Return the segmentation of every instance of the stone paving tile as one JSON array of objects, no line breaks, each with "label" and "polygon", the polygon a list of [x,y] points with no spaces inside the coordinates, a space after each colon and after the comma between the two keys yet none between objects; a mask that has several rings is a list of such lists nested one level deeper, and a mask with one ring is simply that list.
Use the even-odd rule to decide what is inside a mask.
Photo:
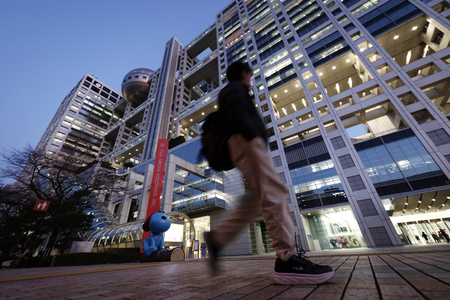
[{"label": "stone paving tile", "polygon": [[317,286],[315,285],[304,285],[306,286],[295,285],[284,291],[280,294],[274,297],[273,299],[281,300],[282,299],[287,299],[285,300],[294,299],[303,299],[314,290]]},{"label": "stone paving tile", "polygon": [[376,300],[380,299],[379,294],[377,289],[375,288],[370,289],[370,288],[366,289],[360,288],[356,289],[350,288],[346,290],[343,300],[344,299],[349,300],[356,299],[361,300],[359,299],[370,300]]},{"label": "stone paving tile", "polygon": [[[274,259],[230,260],[219,261],[223,274],[216,277],[211,277],[207,265],[203,262],[173,263],[122,270],[111,270],[104,272],[25,280],[0,283],[0,299],[153,299],[216,299],[220,300],[245,299],[324,299],[328,300],[339,299],[362,299],[366,300],[377,299],[398,299],[402,298],[413,299],[447,299],[450,292],[450,252],[438,253],[396,254],[321,257],[310,258],[315,262],[330,265],[336,270],[335,277],[326,283],[319,285],[274,285],[269,277],[274,265]],[[76,269],[66,267],[57,271],[62,274],[71,272]],[[42,268],[40,272],[56,272],[50,268]],[[83,270],[93,270],[96,266],[92,266]],[[35,269],[32,274],[39,274]]]},{"label": "stone paving tile", "polygon": [[269,286],[259,290],[255,292],[240,299],[246,300],[250,300],[254,299],[255,300],[259,300],[270,299],[278,295],[287,289],[291,288],[290,287],[289,285],[273,285],[273,284]]}]

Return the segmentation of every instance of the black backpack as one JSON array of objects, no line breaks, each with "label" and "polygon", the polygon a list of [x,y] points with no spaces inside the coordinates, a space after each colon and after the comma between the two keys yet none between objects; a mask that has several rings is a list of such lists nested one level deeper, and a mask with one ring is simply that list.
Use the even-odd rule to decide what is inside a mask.
[{"label": "black backpack", "polygon": [[206,158],[210,166],[217,171],[225,171],[233,169],[234,166],[231,160],[227,142],[232,134],[229,131],[226,120],[219,110],[212,113],[207,116],[202,126],[203,133],[202,134],[202,142],[203,146],[200,153],[202,155]]}]

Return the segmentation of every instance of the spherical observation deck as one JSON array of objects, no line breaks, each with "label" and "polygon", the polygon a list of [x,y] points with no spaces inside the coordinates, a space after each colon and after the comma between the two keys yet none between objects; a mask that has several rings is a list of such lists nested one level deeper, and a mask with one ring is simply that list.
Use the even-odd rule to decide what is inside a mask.
[{"label": "spherical observation deck", "polygon": [[143,103],[147,99],[150,86],[150,77],[155,73],[152,70],[144,68],[139,68],[131,71],[126,74],[122,82],[121,89],[122,87],[122,95],[127,101],[131,102],[137,106]]}]

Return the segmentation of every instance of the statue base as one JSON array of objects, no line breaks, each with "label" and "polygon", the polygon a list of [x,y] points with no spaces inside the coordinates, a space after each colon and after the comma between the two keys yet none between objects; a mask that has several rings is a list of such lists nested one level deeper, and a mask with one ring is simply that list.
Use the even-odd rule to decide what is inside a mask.
[{"label": "statue base", "polygon": [[155,251],[149,256],[146,256],[143,252],[141,255],[139,261],[142,262],[149,262],[170,261],[183,261],[185,260],[185,256],[184,252],[182,248],[175,248],[171,250],[169,250],[163,249]]}]

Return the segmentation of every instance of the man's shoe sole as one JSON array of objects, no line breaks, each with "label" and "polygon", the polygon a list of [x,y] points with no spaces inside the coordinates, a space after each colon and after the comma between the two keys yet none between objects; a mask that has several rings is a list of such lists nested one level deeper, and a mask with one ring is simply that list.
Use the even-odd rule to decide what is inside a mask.
[{"label": "man's shoe sole", "polygon": [[311,274],[289,273],[279,273],[274,271],[271,275],[271,279],[274,283],[279,284],[293,284],[291,285],[300,284],[320,284],[325,282],[332,278],[335,274],[334,270],[326,273],[318,274]]}]

